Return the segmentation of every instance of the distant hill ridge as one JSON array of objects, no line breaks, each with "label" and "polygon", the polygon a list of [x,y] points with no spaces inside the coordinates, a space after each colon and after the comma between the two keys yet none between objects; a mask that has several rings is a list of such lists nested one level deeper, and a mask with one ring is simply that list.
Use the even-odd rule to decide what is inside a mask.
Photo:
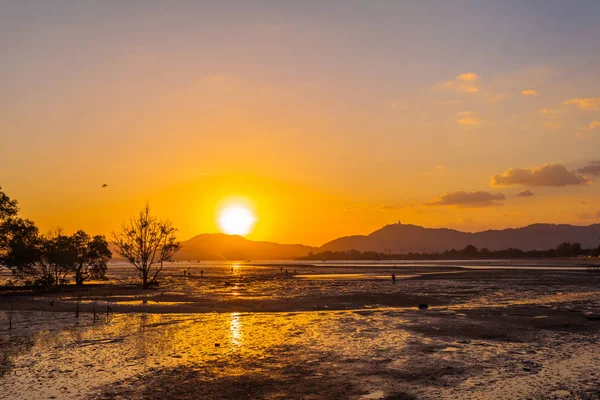
[{"label": "distant hill ridge", "polygon": [[304,256],[311,252],[355,250],[398,253],[419,252],[441,252],[452,249],[461,249],[470,244],[480,248],[487,248],[491,250],[499,250],[512,247],[524,250],[544,250],[552,248],[564,242],[580,242],[584,248],[597,247],[600,243],[600,224],[585,226],[578,226],[563,224],[534,224],[523,227],[498,230],[489,230],[473,233],[444,228],[427,228],[415,225],[397,223],[386,226],[368,235],[357,235],[342,237],[329,242],[320,247],[315,247],[298,244],[281,244],[270,242],[252,241],[237,235],[215,234],[201,234],[183,242],[181,251],[176,255],[175,260],[254,260],[291,259]]},{"label": "distant hill ridge", "polygon": [[398,223],[386,226],[368,235],[358,235],[338,238],[321,246],[320,251],[343,251],[351,249],[362,251],[372,251],[397,253],[420,252],[440,252],[452,249],[461,249],[470,244],[480,248],[487,248],[491,250],[499,250],[512,247],[524,250],[544,250],[552,248],[564,242],[580,242],[584,248],[597,247],[600,243],[600,223],[587,226],[578,226],[563,224],[534,224],[519,228],[512,228],[500,230],[488,230],[474,233],[464,232],[446,228],[426,228],[414,225]]}]

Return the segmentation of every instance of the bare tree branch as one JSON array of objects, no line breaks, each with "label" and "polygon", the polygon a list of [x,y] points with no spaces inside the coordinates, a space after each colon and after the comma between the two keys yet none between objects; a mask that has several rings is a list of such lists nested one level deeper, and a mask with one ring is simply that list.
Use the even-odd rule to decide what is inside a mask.
[{"label": "bare tree branch", "polygon": [[[174,236],[177,231],[168,220],[163,221],[151,216],[148,203],[143,210],[135,217],[131,218],[128,222],[123,224],[120,232],[113,233],[113,242],[119,254],[125,258],[140,271],[143,286],[147,287],[156,282],[157,275],[162,271],[164,262],[171,260],[173,256],[181,247]],[[157,269],[152,271],[153,265]]]}]

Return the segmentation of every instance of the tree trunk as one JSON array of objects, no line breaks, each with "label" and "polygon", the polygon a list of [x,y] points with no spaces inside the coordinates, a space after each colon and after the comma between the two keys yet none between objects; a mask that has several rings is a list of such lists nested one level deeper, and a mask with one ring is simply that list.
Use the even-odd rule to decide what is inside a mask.
[{"label": "tree trunk", "polygon": [[83,274],[83,268],[84,267],[80,266],[76,268],[75,273],[76,286],[82,286],[84,281]]},{"label": "tree trunk", "polygon": [[144,288],[148,288],[148,269],[146,268],[144,268],[142,272],[143,286]]}]

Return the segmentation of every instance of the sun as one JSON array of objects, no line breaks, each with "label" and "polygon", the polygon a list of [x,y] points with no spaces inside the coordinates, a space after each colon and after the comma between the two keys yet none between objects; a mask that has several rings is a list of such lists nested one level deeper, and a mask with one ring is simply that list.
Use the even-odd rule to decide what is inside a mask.
[{"label": "sun", "polygon": [[248,234],[252,229],[256,220],[256,219],[252,212],[246,207],[238,205],[231,205],[233,206],[228,206],[221,211],[219,215],[218,222],[220,228],[224,233],[234,235],[239,235],[243,236]]}]

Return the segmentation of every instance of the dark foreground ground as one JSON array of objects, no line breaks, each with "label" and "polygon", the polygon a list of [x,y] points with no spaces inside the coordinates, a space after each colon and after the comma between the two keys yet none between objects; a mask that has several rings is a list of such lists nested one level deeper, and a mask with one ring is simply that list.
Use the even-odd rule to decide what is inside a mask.
[{"label": "dark foreground ground", "polygon": [[[240,398],[355,399],[600,399],[600,276],[586,271],[476,270],[442,267],[339,267],[333,268],[297,267],[296,275],[282,273],[278,266],[233,268],[207,267],[202,278],[197,271],[184,279],[181,266],[167,270],[160,289],[146,290],[127,284],[127,270],[114,272],[109,282],[43,294],[8,289],[0,292],[0,399],[82,398],[87,399],[236,399]],[[429,310],[417,310],[418,303],[428,303]],[[399,278],[394,285],[388,277],[393,271]],[[9,315],[13,328],[8,329]],[[97,322],[92,317],[96,308]]]}]

